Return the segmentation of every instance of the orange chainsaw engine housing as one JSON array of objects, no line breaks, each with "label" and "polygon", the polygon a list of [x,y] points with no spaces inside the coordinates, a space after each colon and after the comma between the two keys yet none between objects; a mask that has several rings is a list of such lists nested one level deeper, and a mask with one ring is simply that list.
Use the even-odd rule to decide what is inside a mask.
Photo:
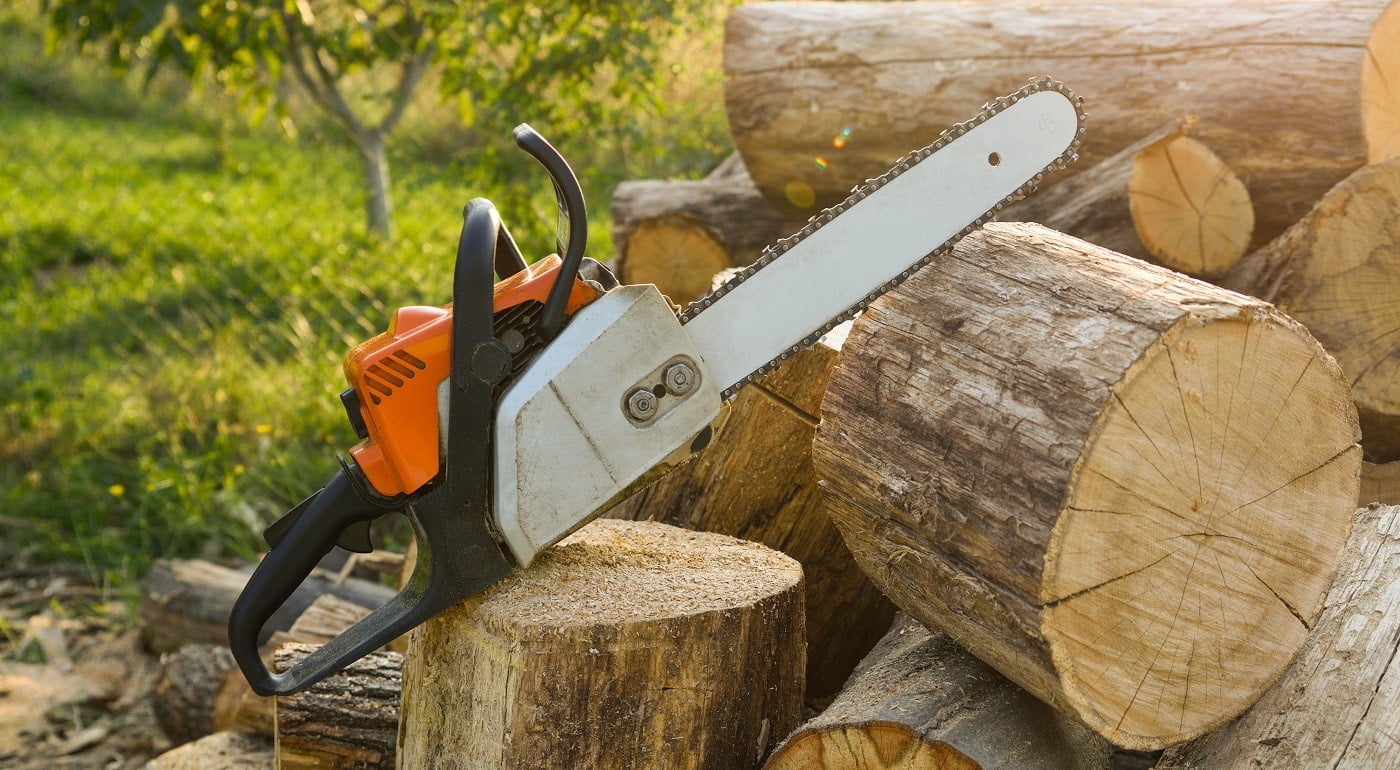
[{"label": "orange chainsaw engine housing", "polygon": [[[343,364],[347,382],[357,393],[359,409],[368,436],[349,452],[376,491],[389,497],[416,491],[438,474],[440,466],[439,445],[438,385],[450,374],[452,307],[407,306],[395,312],[387,331],[351,349]],[[544,302],[557,277],[561,261],[557,255],[552,255],[496,284],[493,291],[493,314],[530,301]],[[600,295],[596,289],[576,278],[565,307],[570,315]]]}]

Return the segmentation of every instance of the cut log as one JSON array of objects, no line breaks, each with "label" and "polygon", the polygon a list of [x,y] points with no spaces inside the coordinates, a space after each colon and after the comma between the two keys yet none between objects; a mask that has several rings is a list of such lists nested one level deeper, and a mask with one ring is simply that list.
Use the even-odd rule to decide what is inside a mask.
[{"label": "cut log", "polygon": [[1084,770],[1108,767],[1111,745],[1082,726],[1066,718],[987,666],[940,632],[931,631],[908,615],[899,615],[890,631],[860,664],[835,700],[822,713],[805,723],[776,750],[763,770],[854,770],[858,768],[1004,768]]},{"label": "cut log", "polygon": [[1136,232],[1155,263],[1198,277],[1215,278],[1225,273],[1245,253],[1254,229],[1254,214],[1248,191],[1231,169],[1203,143],[1184,135],[1145,148],[1133,157],[1127,198]]},{"label": "cut log", "polygon": [[403,767],[757,768],[775,740],[800,722],[803,670],[803,615],[801,569],[795,561],[762,546],[711,533],[692,532],[654,523],[599,519],[540,555],[529,569],[516,572],[489,590],[412,631],[405,675],[401,759]]},{"label": "cut log", "polygon": [[[328,768],[395,768],[403,656],[396,652],[382,651],[369,654],[300,694],[275,697],[277,767],[281,770]],[[292,643],[279,648],[274,656],[277,669],[283,672],[315,650],[317,645]]]},{"label": "cut log", "polygon": [[1361,88],[1361,112],[1369,162],[1376,163],[1400,154],[1400,3],[1392,0],[1374,27],[1366,47],[1366,60],[1362,71]]},{"label": "cut log", "polygon": [[1355,412],[1337,365],[1300,325],[1263,303],[1029,224],[991,224],[873,305],[854,326],[830,385],[812,454],[818,475],[826,480],[827,508],[859,564],[897,605],[930,626],[937,626],[1022,687],[1065,710],[1124,749],[1153,750],[1193,737],[1239,714],[1269,686],[1301,644],[1319,609],[1351,523],[1361,461]]},{"label": "cut log", "polygon": [[617,254],[616,269],[622,283],[652,283],[675,303],[684,304],[709,291],[711,276],[723,269],[752,264],[768,244],[799,229],[803,221],[777,211],[756,188],[739,161],[724,163],[706,179],[691,181],[627,181],[617,186],[612,203],[613,239]]},{"label": "cut log", "polygon": [[273,770],[274,758],[271,741],[265,736],[241,732],[229,731],[214,734],[172,749],[156,757],[143,766],[144,770]]},{"label": "cut log", "polygon": [[1358,520],[1324,610],[1305,647],[1281,680],[1237,722],[1193,742],[1169,750],[1157,766],[1163,770],[1245,770],[1249,768],[1328,768],[1336,770],[1364,770],[1396,766],[1400,748],[1400,507],[1371,506],[1358,512]]},{"label": "cut log", "polygon": [[1363,463],[1361,474],[1361,491],[1359,501],[1362,506],[1372,503],[1378,503],[1386,505],[1400,505],[1400,461],[1382,464]]},{"label": "cut log", "polygon": [[1032,221],[1130,256],[1140,257],[1192,276],[1216,278],[1237,262],[1249,242],[1254,220],[1248,192],[1238,178],[1203,144],[1185,136],[1196,120],[1191,117],[1163,126],[1103,162],[1003,210],[997,218],[1003,221]]},{"label": "cut log", "polygon": [[[158,653],[171,652],[188,643],[227,644],[228,616],[251,571],[234,570],[202,560],[158,561],[152,568],[144,584],[140,609],[141,639],[150,651]],[[369,581],[353,578],[338,584],[333,574],[313,573],[264,626],[260,642],[266,642],[275,631],[287,629],[318,596],[328,593],[367,607],[378,607],[394,595],[393,590]]]},{"label": "cut log", "polygon": [[1329,191],[1310,213],[1267,247],[1245,257],[1220,281],[1221,285],[1265,299],[1304,324],[1338,361],[1350,384],[1359,412],[1366,458],[1374,463],[1400,459],[1400,216],[1400,158],[1393,159],[1363,168]]},{"label": "cut log", "polygon": [[827,382],[838,355],[838,344],[825,341],[797,354],[734,398],[726,425],[712,445],[690,462],[608,512],[613,518],[652,520],[685,528],[725,534],[760,543],[783,552],[802,564],[806,584],[807,698],[822,697],[836,692],[859,660],[889,627],[895,608],[857,567],[825,511],[811,463],[810,448]]},{"label": "cut log", "polygon": [[[1262,245],[1299,219],[1324,192],[1366,160],[1360,115],[1360,79],[1365,44],[1384,0],[1294,0],[1266,3],[1193,0],[1165,3],[1124,0],[977,0],[955,3],[761,3],[735,8],[728,18],[724,49],[725,95],[731,134],[756,184],[776,207],[808,213],[843,199],[853,185],[884,171],[895,159],[934,140],[942,129],[973,116],[984,102],[1015,90],[1032,77],[1051,74],[1085,98],[1090,123],[1080,154],[1087,169],[1169,121],[1194,112],[1201,120],[1195,135],[1248,183],[1258,219],[1252,245]],[[795,206],[788,189],[804,192],[809,206]]]}]

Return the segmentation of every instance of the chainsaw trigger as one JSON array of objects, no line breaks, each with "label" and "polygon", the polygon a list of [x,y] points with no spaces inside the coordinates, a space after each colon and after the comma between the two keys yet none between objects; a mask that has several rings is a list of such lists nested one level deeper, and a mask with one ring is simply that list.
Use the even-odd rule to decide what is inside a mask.
[{"label": "chainsaw trigger", "polygon": [[336,543],[340,548],[357,553],[371,553],[374,549],[371,540],[370,520],[362,520],[353,523],[344,529]]},{"label": "chainsaw trigger", "polygon": [[287,532],[303,512],[323,490],[318,490],[292,508],[267,527],[262,534],[269,547],[275,548]]}]

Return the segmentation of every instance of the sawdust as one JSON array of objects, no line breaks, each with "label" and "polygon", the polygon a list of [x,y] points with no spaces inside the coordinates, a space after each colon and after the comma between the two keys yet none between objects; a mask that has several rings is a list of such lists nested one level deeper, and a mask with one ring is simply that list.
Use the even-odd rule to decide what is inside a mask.
[{"label": "sawdust", "polygon": [[507,619],[514,625],[531,625],[567,628],[588,625],[659,620],[747,606],[791,588],[801,577],[801,565],[785,555],[752,542],[717,534],[692,531],[656,523],[598,519],[539,556],[530,569],[517,572],[484,594],[478,610],[484,617]]}]

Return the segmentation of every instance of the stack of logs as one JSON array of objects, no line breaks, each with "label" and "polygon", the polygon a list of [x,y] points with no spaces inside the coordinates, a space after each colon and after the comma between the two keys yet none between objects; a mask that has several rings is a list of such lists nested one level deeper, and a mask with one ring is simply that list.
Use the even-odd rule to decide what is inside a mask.
[{"label": "stack of logs", "polygon": [[[1052,74],[1084,96],[1090,120],[1080,162],[873,305],[842,339],[832,335],[737,395],[726,428],[705,452],[494,588],[412,633],[405,652],[381,652],[303,694],[268,703],[249,694],[220,646],[189,646],[169,657],[162,692],[181,741],[215,732],[152,765],[235,755],[269,763],[273,745],[219,730],[272,736],[282,766],[595,767],[845,768],[850,767],[1378,767],[1394,759],[1400,726],[1400,425],[1400,0],[1283,0],[1266,4],[1209,0],[930,0],[920,3],[767,3],[734,9],[725,31],[726,104],[737,153],[702,181],[627,181],[613,195],[615,266],[624,283],[652,282],[682,305],[897,157],[1035,75]],[[328,594],[272,641],[319,642],[365,612]],[[307,648],[286,644],[271,654],[283,666]]]}]

